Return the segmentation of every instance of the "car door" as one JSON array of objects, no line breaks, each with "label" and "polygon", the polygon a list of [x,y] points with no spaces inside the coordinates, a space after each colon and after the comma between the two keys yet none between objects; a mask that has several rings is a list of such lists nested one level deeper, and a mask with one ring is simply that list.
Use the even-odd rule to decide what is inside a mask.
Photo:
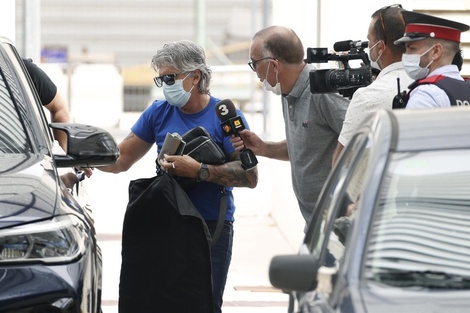
[{"label": "car door", "polygon": [[357,204],[361,197],[364,177],[368,168],[369,155],[372,145],[372,141],[367,132],[362,132],[355,135],[342,154],[337,164],[331,172],[323,189],[313,217],[309,225],[302,245],[298,254],[312,256],[316,263],[311,265],[318,270],[311,273],[310,281],[302,288],[315,291],[296,290],[291,292],[290,307],[290,312],[331,312],[332,308],[328,300],[334,286],[333,278],[338,270],[344,253],[349,229],[353,222]]}]

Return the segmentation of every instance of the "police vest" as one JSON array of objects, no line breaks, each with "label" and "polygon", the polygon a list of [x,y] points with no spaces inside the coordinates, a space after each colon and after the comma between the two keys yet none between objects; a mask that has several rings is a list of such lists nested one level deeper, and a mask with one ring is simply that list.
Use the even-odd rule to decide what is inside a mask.
[{"label": "police vest", "polygon": [[420,85],[429,84],[434,84],[443,90],[447,95],[450,101],[451,106],[470,106],[470,80],[466,79],[462,81],[442,75],[435,75],[414,82],[409,86],[409,90],[405,97],[404,102],[401,108],[405,108],[410,96],[412,90]]}]

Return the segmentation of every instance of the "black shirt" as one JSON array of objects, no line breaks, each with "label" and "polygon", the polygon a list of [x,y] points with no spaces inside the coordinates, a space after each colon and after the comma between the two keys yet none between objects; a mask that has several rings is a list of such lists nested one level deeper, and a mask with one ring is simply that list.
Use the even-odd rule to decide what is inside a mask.
[{"label": "black shirt", "polygon": [[42,103],[42,105],[48,105],[54,98],[57,92],[57,87],[45,72],[41,69],[34,63],[33,63],[31,59],[24,59],[23,57],[23,61],[27,69],[35,87]]}]

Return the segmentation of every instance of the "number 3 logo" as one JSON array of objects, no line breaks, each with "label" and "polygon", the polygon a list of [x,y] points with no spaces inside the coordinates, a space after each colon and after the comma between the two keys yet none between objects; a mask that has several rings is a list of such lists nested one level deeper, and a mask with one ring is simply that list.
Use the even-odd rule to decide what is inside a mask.
[{"label": "number 3 logo", "polygon": [[219,110],[221,115],[223,116],[228,114],[229,112],[229,110],[228,110],[226,105],[224,104],[223,104],[219,106]]}]

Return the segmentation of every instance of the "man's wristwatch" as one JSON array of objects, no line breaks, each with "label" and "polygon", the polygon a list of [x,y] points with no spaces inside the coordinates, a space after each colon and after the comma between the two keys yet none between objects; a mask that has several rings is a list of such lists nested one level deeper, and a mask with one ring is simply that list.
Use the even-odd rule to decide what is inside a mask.
[{"label": "man's wristwatch", "polygon": [[208,179],[209,175],[209,169],[207,164],[203,163],[201,163],[201,166],[197,174],[197,180],[198,182],[202,181],[206,181]]}]

